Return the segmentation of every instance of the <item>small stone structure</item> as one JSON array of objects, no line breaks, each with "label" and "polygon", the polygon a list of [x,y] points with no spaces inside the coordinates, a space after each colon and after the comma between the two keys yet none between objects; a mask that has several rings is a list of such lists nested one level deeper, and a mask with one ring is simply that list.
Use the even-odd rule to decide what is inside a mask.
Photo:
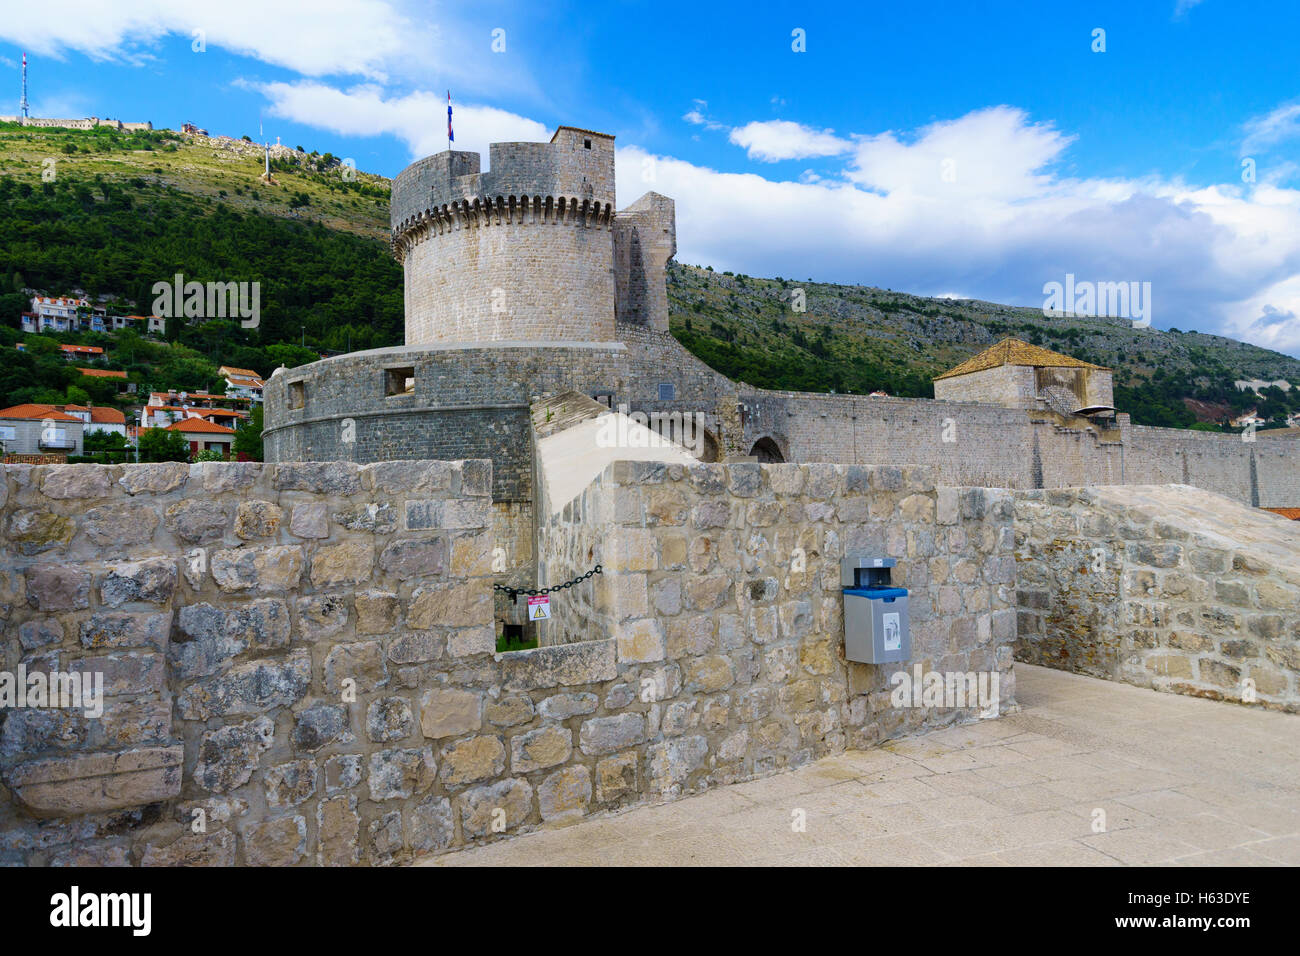
[{"label": "small stone structure", "polygon": [[843,662],[838,563],[846,548],[879,549],[900,556],[895,580],[912,589],[914,663],[928,671],[997,672],[1002,710],[1014,705],[1012,503],[1009,492],[936,487],[928,470],[825,465],[614,463],[546,526],[547,562],[603,562],[606,571],[566,596],[555,626],[571,629],[574,642],[503,654],[493,653],[490,474],[487,461],[345,463],[6,466],[0,484],[2,672],[104,675],[104,714],[49,707],[0,708],[0,863],[380,865],[741,780],[916,729],[974,717],[979,707],[893,706],[887,669]]},{"label": "small stone structure", "polygon": [[1176,485],[1153,487],[1134,486],[1016,492],[1018,580],[1018,659],[1165,691],[1250,703],[1293,712],[1300,711],[1300,526],[1281,517],[1245,507],[1198,489]]},{"label": "small stone structure", "polygon": [[943,401],[978,402],[1035,411],[1052,409],[1064,420],[1114,412],[1112,375],[1111,370],[1009,337],[936,378],[934,382],[935,399]]}]

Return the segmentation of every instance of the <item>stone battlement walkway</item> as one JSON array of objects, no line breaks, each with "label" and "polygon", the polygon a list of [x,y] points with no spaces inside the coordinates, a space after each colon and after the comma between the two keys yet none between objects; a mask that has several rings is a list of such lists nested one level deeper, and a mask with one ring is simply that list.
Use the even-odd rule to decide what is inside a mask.
[{"label": "stone battlement walkway", "polygon": [[[1023,664],[1016,666],[1019,714],[891,742],[879,749],[826,758],[796,771],[715,790],[666,805],[643,808],[422,861],[422,865],[899,865],[913,864],[1010,865],[1300,865],[1300,717],[1225,703],[1189,698]],[[805,811],[805,832],[791,830],[796,810]],[[1098,809],[1105,814],[1105,832],[1093,832]]]}]

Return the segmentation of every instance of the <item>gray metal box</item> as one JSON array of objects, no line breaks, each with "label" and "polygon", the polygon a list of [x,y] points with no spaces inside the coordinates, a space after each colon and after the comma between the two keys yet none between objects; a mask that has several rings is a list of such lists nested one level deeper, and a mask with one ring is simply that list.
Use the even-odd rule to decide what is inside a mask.
[{"label": "gray metal box", "polygon": [[911,646],[908,607],[908,593],[906,589],[891,587],[843,588],[846,660],[874,664],[903,662],[911,659]]}]

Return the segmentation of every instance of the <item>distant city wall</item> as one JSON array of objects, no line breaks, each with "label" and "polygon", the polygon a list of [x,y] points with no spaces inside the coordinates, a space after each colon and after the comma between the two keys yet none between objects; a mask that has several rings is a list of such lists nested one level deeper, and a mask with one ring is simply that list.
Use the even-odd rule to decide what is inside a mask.
[{"label": "distant city wall", "polygon": [[[1300,444],[1286,439],[1243,443],[1239,436],[1131,425],[1122,411],[1116,428],[1066,428],[1055,415],[986,404],[761,390],[730,381],[687,352],[672,336],[640,325],[619,324],[616,343],[502,343],[495,347],[386,349],[337,357],[277,374],[267,384],[266,454],[269,461],[483,456],[493,458],[497,500],[532,500],[527,404],[540,395],[575,390],[636,411],[699,414],[719,457],[750,454],[759,440],[769,438],[786,461],[932,466],[939,481],[956,486],[1024,488],[1174,482],[1195,485],[1259,507],[1300,507]],[[411,395],[385,396],[385,367],[414,367],[415,387]],[[289,409],[287,382],[304,383],[304,406]],[[350,419],[356,424],[355,442],[341,443],[341,423]]]},{"label": "distant city wall", "polygon": [[41,128],[62,128],[88,130],[103,126],[126,131],[142,131],[153,130],[151,121],[139,122],[126,122],[110,119],[102,119],[95,117],[72,119],[26,117],[19,115],[13,116],[0,116],[0,122],[12,123]]},{"label": "distant city wall", "polygon": [[1125,484],[1152,484],[1175,483],[1193,485],[1257,507],[1300,507],[1300,441],[1287,439],[1243,441],[1241,436],[1133,425],[1126,437],[1126,456],[1124,478]]}]

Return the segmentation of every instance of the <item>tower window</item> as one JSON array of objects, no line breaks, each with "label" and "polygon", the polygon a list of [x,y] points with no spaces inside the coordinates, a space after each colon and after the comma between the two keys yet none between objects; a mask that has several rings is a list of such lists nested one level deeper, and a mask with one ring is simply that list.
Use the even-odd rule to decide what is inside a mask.
[{"label": "tower window", "polygon": [[588,139],[584,139],[584,148],[590,150],[591,148],[591,141],[588,137]]},{"label": "tower window", "polygon": [[415,382],[413,367],[385,368],[385,396],[392,396],[413,394]]},{"label": "tower window", "polygon": [[305,385],[303,381],[290,382],[288,388],[288,406],[292,409],[300,409],[304,407],[305,399]]}]

